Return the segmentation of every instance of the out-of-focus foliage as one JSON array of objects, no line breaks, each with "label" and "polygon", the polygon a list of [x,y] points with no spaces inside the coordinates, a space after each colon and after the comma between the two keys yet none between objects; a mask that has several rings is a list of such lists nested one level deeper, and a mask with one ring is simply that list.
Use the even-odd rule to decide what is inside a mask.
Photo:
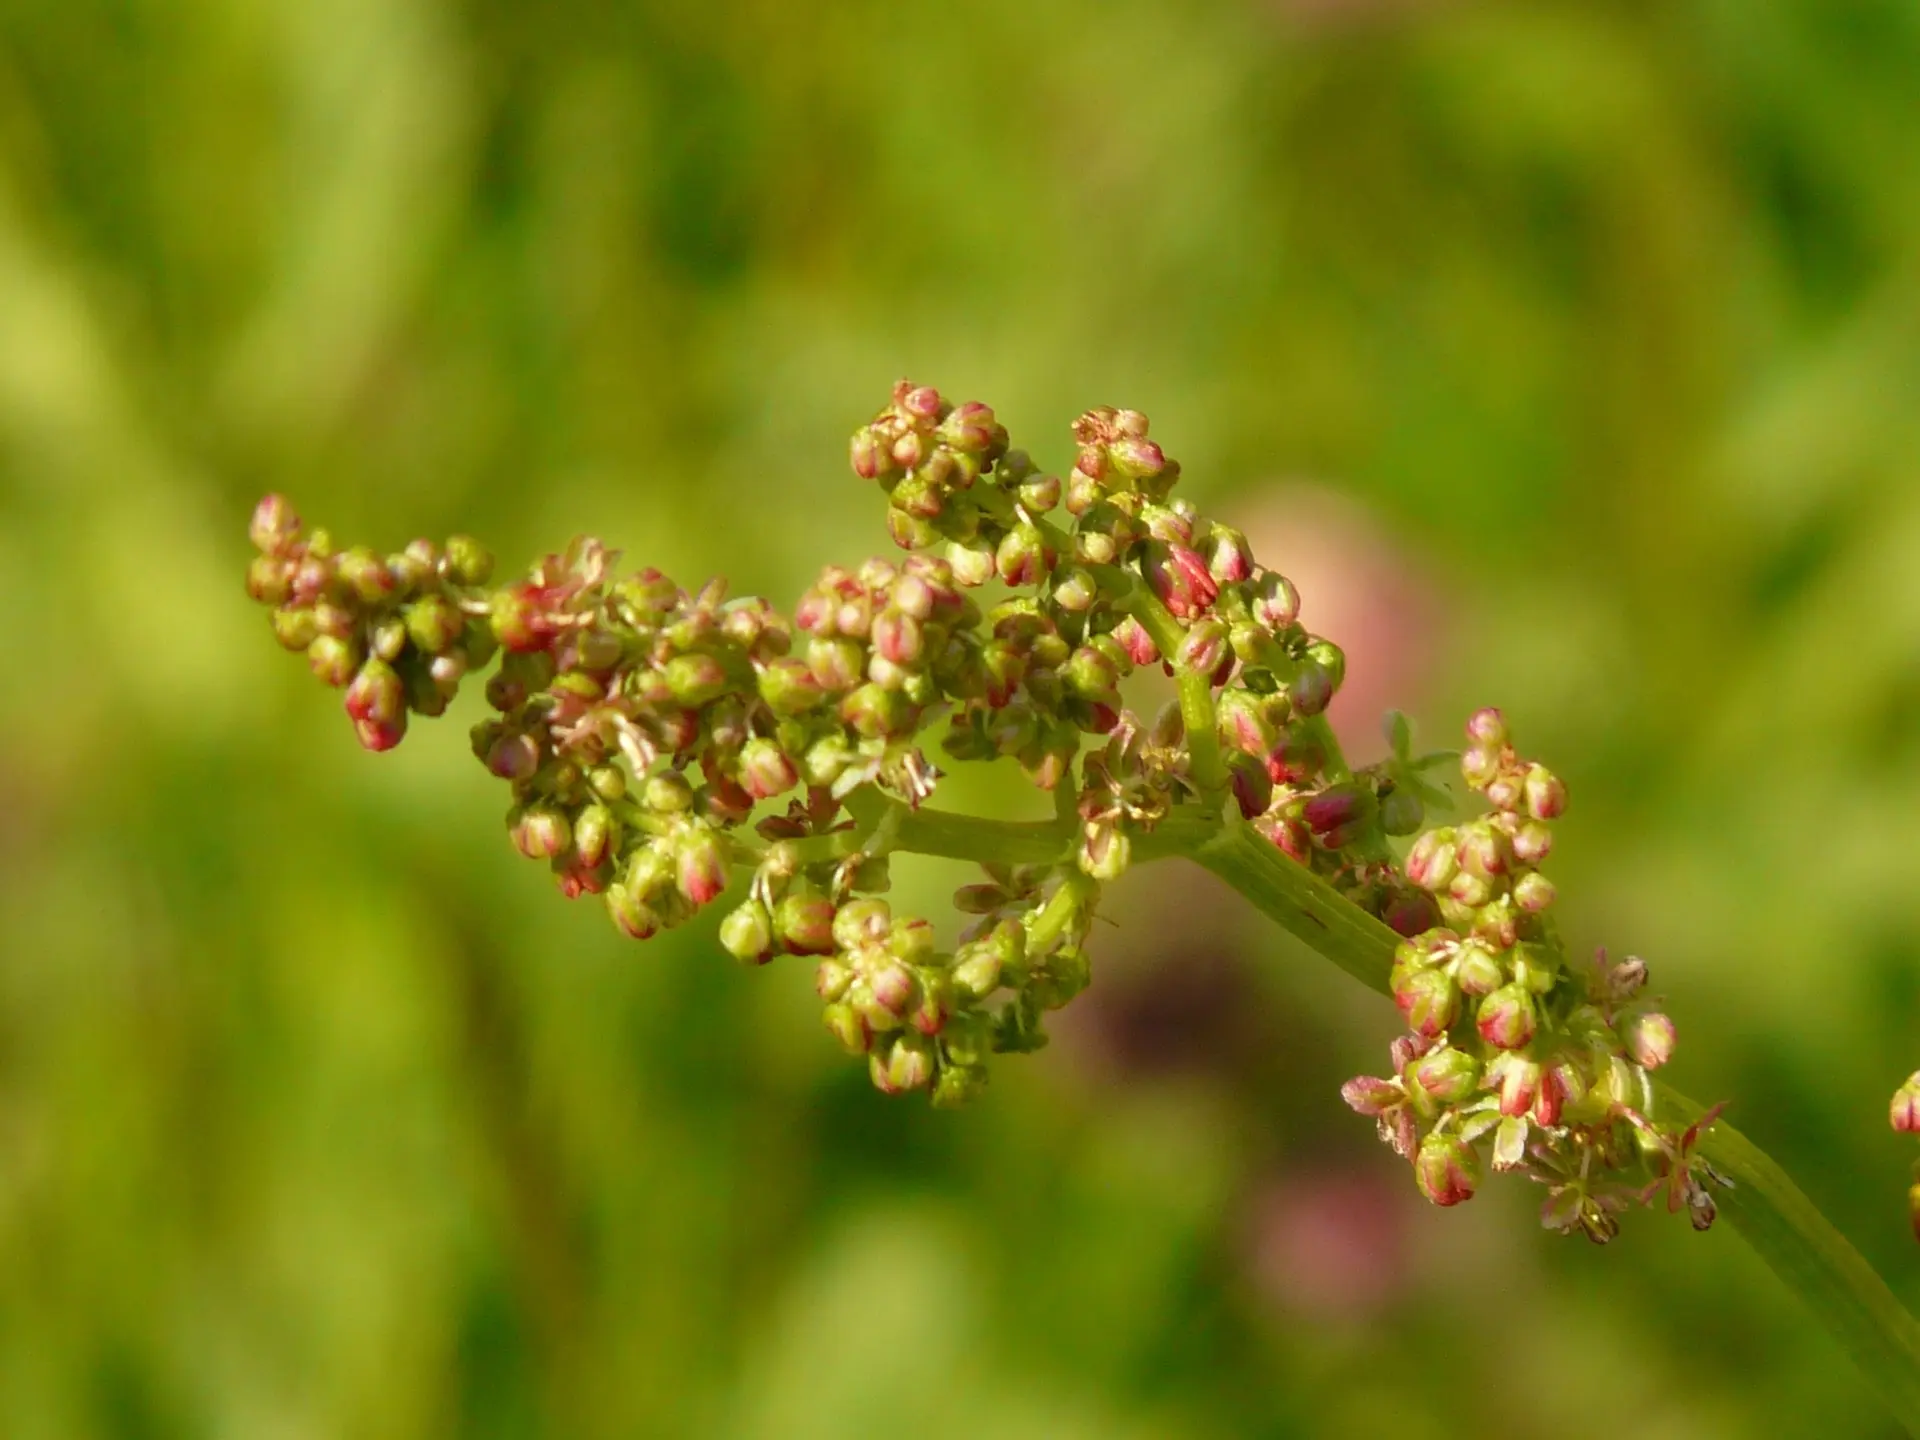
[{"label": "out-of-focus foliage", "polygon": [[[1394,1030],[1393,1016],[1178,873],[1141,873],[1075,1024],[958,1116],[885,1101],[816,1029],[803,966],[744,973],[701,930],[635,947],[511,854],[457,713],[374,759],[240,594],[246,510],[263,488],[378,544],[469,529],[514,563],[584,527],[690,582],[718,570],[787,601],[817,564],[882,547],[878,500],[844,471],[844,440],[903,372],[988,401],[1046,464],[1066,462],[1065,421],[1093,402],[1143,407],[1212,511],[1255,528],[1284,569],[1338,568],[1278,479],[1307,477],[1351,497],[1412,561],[1376,623],[1433,639],[1418,709],[1437,736],[1476,703],[1499,702],[1574,789],[1556,868],[1571,936],[1646,954],[1683,1027],[1677,1078],[1769,1144],[1909,1298],[1920,1294],[1902,1203],[1910,1147],[1885,1130],[1885,1097],[1920,1055],[1920,9],[1902,0],[1502,4],[1313,0],[642,5],[563,0],[7,0],[0,10],[0,1423],[5,1436],[1361,1436],[1892,1435],[1856,1375],[1732,1236],[1642,1217],[1606,1252],[1540,1235],[1522,1186],[1495,1186],[1466,1212],[1431,1212],[1336,1094]],[[948,872],[903,873],[905,901],[936,910]]]}]

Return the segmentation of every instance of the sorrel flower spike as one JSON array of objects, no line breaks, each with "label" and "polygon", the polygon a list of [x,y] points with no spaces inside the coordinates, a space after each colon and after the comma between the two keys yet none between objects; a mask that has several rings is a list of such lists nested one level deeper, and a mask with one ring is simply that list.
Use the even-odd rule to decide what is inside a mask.
[{"label": "sorrel flower spike", "polygon": [[[1139,861],[1182,854],[1227,880],[1269,917],[1399,1004],[1409,1028],[1390,1048],[1391,1076],[1353,1079],[1342,1092],[1409,1164],[1417,1188],[1441,1206],[1469,1200],[1490,1168],[1520,1171],[1545,1186],[1544,1225],[1606,1241],[1629,1206],[1665,1198],[1702,1228],[1724,1212],[1854,1354],[1898,1415],[1920,1414],[1920,1324],[1777,1166],[1728,1124],[1653,1081],[1677,1039],[1637,959],[1572,964],[1551,918],[1556,892],[1543,870],[1568,795],[1557,776],[1515,752],[1498,711],[1477,712],[1460,755],[1415,755],[1406,721],[1388,716],[1389,759],[1352,770],[1324,717],[1346,671],[1340,648],[1304,629],[1297,588],[1253,557],[1245,537],[1174,494],[1180,472],[1135,411],[1096,407],[1073,423],[1074,462],[1062,480],[1013,447],[992,411],[904,381],[849,447],[854,474],[882,489],[899,560],[825,569],[789,616],[713,581],[688,591],[654,570],[619,573],[613,552],[587,538],[491,590],[492,557],[465,536],[384,555],[306,529],[288,501],[271,495],[254,511],[248,593],[271,610],[274,635],[338,690],[358,741],[376,752],[400,743],[414,718],[441,715],[464,679],[500,657],[485,692],[496,715],[473,728],[473,752],[512,793],[505,826],[518,851],[549,866],[565,896],[599,895],[620,930],[641,939],[721,904],[720,946],[750,964],[794,954],[814,963],[827,1027],[887,1093],[921,1089],[951,1105],[979,1091],[990,1055],[1045,1045],[1045,1018],[1089,983],[1086,942],[1104,885]],[[944,813],[926,805],[942,775],[930,752],[953,762],[1013,761],[1052,801],[1052,820],[1016,822]],[[985,876],[955,892],[954,940],[882,899],[896,849],[979,863]],[[1454,758],[1485,813],[1419,832],[1451,800],[1431,776]],[[1178,696],[1149,719],[1133,710],[1134,673],[1155,668],[1174,679]],[[1894,1096],[1893,1127],[1920,1134],[1920,1073]],[[1920,1232],[1920,1182],[1908,1196]]]},{"label": "sorrel flower spike", "polygon": [[[1418,836],[1402,861],[1394,845],[1445,800],[1401,717],[1388,717],[1389,760],[1351,772],[1323,715],[1345,676],[1340,648],[1302,627],[1299,591],[1256,559],[1241,532],[1205,517],[1176,493],[1180,472],[1137,411],[1096,407],[1073,423],[1074,461],[1063,482],[1014,447],[990,408],[904,381],[849,445],[852,471],[884,492],[890,535],[906,557],[825,569],[788,616],[715,580],[689,591],[653,569],[621,574],[616,553],[586,537],[490,591],[491,560],[473,540],[417,541],[395,556],[339,549],[274,496],[255,511],[249,592],[273,609],[275,633],[339,688],[361,744],[386,750],[499,652],[485,695],[497,715],[472,729],[473,753],[512,793],[505,826],[518,851],[549,866],[565,896],[600,895],[618,929],[642,940],[727,898],[720,944],[745,962],[811,956],[828,1029],[888,1093],[923,1089],[951,1104],[979,1090],[989,1054],[1044,1045],[1045,1017],[1088,984],[1086,942],[1101,893],[1171,820],[1243,826],[1405,936],[1391,984],[1411,1033],[1395,1047],[1393,1079],[1357,1081],[1346,1092],[1414,1166],[1423,1192],[1450,1205],[1473,1193],[1484,1157],[1555,1187],[1549,1213],[1600,1238],[1619,1195],[1644,1190],[1670,1137],[1646,1119],[1647,1073],[1672,1053],[1672,1022],[1636,999],[1644,966],[1605,967],[1576,982],[1546,917],[1555,892],[1541,871],[1566,794],[1557,777],[1515,754],[1498,711],[1474,715],[1460,768],[1490,813]],[[1027,863],[989,863],[986,880],[955,895],[964,922],[953,944],[883,900],[900,824],[931,796],[941,775],[925,746],[934,738],[946,762],[1012,761],[1054,799],[1055,821]],[[1131,710],[1124,691],[1143,666],[1175,678],[1180,697],[1149,720]]]}]

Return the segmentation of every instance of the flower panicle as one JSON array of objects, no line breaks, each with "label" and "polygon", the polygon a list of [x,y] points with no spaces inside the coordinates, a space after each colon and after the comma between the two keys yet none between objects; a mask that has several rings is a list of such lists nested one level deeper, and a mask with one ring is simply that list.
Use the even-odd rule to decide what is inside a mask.
[{"label": "flower panicle", "polygon": [[[1603,1243],[1617,1234],[1619,1212],[1665,1195],[1670,1209],[1685,1209],[1698,1229],[1711,1224],[1716,1209],[1708,1183],[1719,1180],[1694,1149],[1718,1110],[1687,1126],[1654,1120],[1651,1073],[1672,1058],[1676,1035],[1670,1016],[1644,997],[1647,969],[1637,957],[1611,963],[1602,950],[1589,966],[1571,967],[1548,917],[1555,893],[1539,868],[1551,849],[1551,825],[1566,807],[1566,787],[1545,767],[1517,754],[1500,712],[1486,708],[1471,716],[1460,764],[1463,782],[1490,807],[1481,817],[1421,832],[1398,867],[1403,878],[1433,900],[1433,923],[1401,942],[1388,983],[1410,1032],[1393,1047],[1393,1075],[1351,1081],[1344,1093],[1351,1107],[1376,1121],[1385,1139],[1414,1164],[1416,1185],[1436,1204],[1451,1205],[1471,1196],[1484,1161],[1497,1171],[1518,1171],[1547,1187],[1543,1224]],[[1396,754],[1406,750],[1404,732],[1394,734]]]},{"label": "flower panicle", "polygon": [[[1303,627],[1298,589],[1255,557],[1244,533],[1208,518],[1176,491],[1180,473],[1140,412],[1099,406],[1077,418],[1064,480],[1015,447],[992,409],[904,380],[848,447],[851,470],[883,491],[898,558],[824,569],[788,613],[713,581],[689,590],[653,568],[622,571],[616,551],[587,536],[491,589],[493,560],[474,540],[418,541],[393,555],[339,546],[272,495],[254,511],[248,592],[271,610],[274,634],[343,695],[360,743],[386,750],[497,657],[472,753],[511,793],[505,823],[514,848],[549,867],[564,896],[599,896],[617,929],[641,940],[719,906],[721,946],[748,963],[810,957],[831,1034],[867,1060],[875,1085],[956,1103],[980,1089],[988,1054],[1043,1046],[1044,1018],[1087,985],[1086,939],[1102,887],[1126,871],[1142,839],[1178,808],[1244,824],[1404,936],[1392,983],[1409,1032],[1395,1048],[1393,1076],[1347,1088],[1441,1204],[1466,1199],[1489,1160],[1542,1178],[1697,1170],[1685,1145],[1646,1119],[1646,1077],[1674,1048],[1671,1020],[1639,999],[1645,969],[1635,960],[1574,976],[1547,921],[1555,891],[1542,872],[1567,795],[1559,779],[1513,750],[1498,711],[1473,716],[1460,769],[1488,813],[1417,834],[1403,860],[1394,848],[1449,799],[1428,777],[1445,756],[1415,756],[1405,720],[1389,716],[1390,759],[1350,770],[1325,716],[1346,675],[1341,648]],[[890,909],[887,815],[924,804],[939,782],[942,762],[1010,760],[1055,801],[1060,851],[1047,865],[998,866],[954,897],[966,924],[954,946]],[[1156,668],[1178,682],[1181,698],[1146,720],[1126,703],[1131,676]],[[1614,1191],[1589,1187],[1550,1213],[1596,1236],[1611,1224]]]}]

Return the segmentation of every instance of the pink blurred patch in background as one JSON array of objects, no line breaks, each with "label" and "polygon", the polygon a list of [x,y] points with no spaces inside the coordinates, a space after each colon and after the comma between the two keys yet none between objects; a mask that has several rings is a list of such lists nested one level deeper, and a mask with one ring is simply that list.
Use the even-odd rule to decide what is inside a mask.
[{"label": "pink blurred patch in background", "polygon": [[1406,1196],[1383,1171],[1328,1167],[1303,1168],[1269,1179],[1252,1190],[1246,1198],[1245,1245],[1250,1277],[1264,1300],[1289,1315],[1323,1323],[1355,1325],[1381,1314],[1401,1298],[1410,1284]]},{"label": "pink blurred patch in background", "polygon": [[1222,512],[1247,533],[1257,560],[1289,576],[1302,596],[1301,620],[1310,631],[1340,644],[1346,655],[1346,679],[1327,714],[1351,762],[1364,765],[1386,754],[1380,721],[1390,707],[1418,714],[1434,671],[1434,654],[1446,641],[1439,584],[1367,506],[1324,485],[1289,479],[1250,494]]}]

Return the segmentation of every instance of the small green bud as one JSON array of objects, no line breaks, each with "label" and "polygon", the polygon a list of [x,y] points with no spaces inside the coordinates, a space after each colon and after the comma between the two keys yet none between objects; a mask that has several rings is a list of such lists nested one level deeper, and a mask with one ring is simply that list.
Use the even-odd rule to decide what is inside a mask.
[{"label": "small green bud", "polygon": [[815,892],[797,891],[782,898],[775,910],[774,919],[776,934],[789,953],[808,955],[830,954],[835,948],[833,929],[835,917],[834,905],[826,896]]},{"label": "small green bud", "polygon": [[662,668],[662,679],[675,701],[684,706],[695,707],[708,703],[726,692],[729,682],[725,669],[715,657],[703,654],[687,654],[674,657]]},{"label": "small green bud", "polygon": [[771,918],[765,906],[756,900],[750,900],[729,913],[722,922],[719,935],[722,946],[738,960],[755,964],[765,963],[772,955],[773,929]]},{"label": "small green bud", "polygon": [[321,634],[306,647],[310,668],[316,677],[330,686],[340,688],[349,684],[360,667],[361,657],[358,647],[348,640],[336,636]]},{"label": "small green bud", "polygon": [[827,1006],[823,1014],[824,1025],[850,1055],[866,1054],[873,1043],[873,1033],[855,1007],[846,1001],[840,1001]]},{"label": "small green bud", "polygon": [[676,771],[664,771],[648,777],[642,789],[641,804],[647,810],[662,814],[682,813],[690,809],[694,799],[693,788],[684,775]]},{"label": "small green bud", "polygon": [[1478,1187],[1481,1176],[1481,1165],[1476,1151],[1453,1136],[1436,1132],[1427,1136],[1421,1143],[1415,1162],[1416,1183],[1422,1194],[1437,1206],[1452,1206],[1471,1198]]},{"label": "small green bud", "polygon": [[276,639],[281,646],[292,651],[307,651],[320,634],[314,611],[309,607],[283,607],[273,610],[271,620]]},{"label": "small green bud", "polygon": [[874,1086],[892,1096],[925,1087],[933,1077],[935,1059],[933,1043],[924,1036],[912,1031],[906,1031],[894,1036],[884,1046],[873,1051],[870,1057],[870,1070]]},{"label": "small green bud", "polygon": [[985,1089],[988,1073],[983,1065],[946,1064],[940,1068],[935,1080],[931,1100],[932,1105],[943,1108],[957,1108],[974,1098]]},{"label": "small green bud", "polygon": [[454,535],[447,540],[444,554],[448,578],[461,586],[474,587],[485,585],[493,573],[494,556],[472,536]]}]

